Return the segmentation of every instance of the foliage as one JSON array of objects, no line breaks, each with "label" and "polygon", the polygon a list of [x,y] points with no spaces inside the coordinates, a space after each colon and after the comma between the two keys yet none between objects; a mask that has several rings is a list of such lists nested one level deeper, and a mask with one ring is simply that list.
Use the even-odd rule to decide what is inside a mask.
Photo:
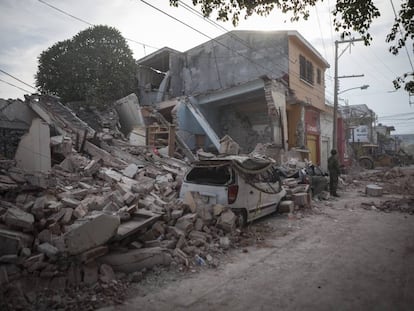
[{"label": "foliage", "polygon": [[71,39],[59,42],[42,52],[38,59],[39,60],[38,71],[36,75],[36,84],[42,92],[50,93],[60,96],[64,102],[83,100],[101,105],[129,94],[134,91],[136,66],[130,49],[119,31],[114,28],[100,25],[92,27],[80,32]]},{"label": "foliage", "polygon": [[[302,18],[306,20],[310,16],[309,8],[316,5],[317,2],[321,2],[324,0],[254,0],[250,1],[240,0],[192,0],[194,6],[200,5],[202,13],[207,17],[216,11],[218,20],[227,21],[231,20],[235,27],[238,23],[242,15],[245,19],[254,14],[262,16],[268,16],[276,7],[283,13],[291,13],[291,21],[297,21]],[[372,38],[369,32],[370,27],[373,21],[381,15],[373,0],[336,0],[336,4],[333,13],[335,30],[341,34],[341,38],[350,37],[355,32],[359,34],[364,40],[365,44],[368,46]],[[387,42],[394,43],[390,48],[390,52],[397,54],[400,49],[405,46],[407,39],[414,39],[414,0],[402,0],[403,2],[391,30],[386,39]],[[407,91],[414,93],[414,80],[405,83],[405,77],[398,77],[394,80],[394,84],[398,89],[403,82]],[[181,0],[170,0],[170,4],[174,6],[178,6]],[[408,76],[413,76],[413,73],[408,73]]]}]

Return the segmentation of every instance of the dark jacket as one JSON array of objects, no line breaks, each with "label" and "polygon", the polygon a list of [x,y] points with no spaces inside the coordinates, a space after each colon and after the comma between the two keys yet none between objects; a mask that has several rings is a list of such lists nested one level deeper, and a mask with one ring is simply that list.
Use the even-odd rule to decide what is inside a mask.
[{"label": "dark jacket", "polygon": [[331,175],[334,175],[339,176],[340,174],[340,169],[339,162],[337,156],[338,155],[331,155],[328,159],[328,170]]}]

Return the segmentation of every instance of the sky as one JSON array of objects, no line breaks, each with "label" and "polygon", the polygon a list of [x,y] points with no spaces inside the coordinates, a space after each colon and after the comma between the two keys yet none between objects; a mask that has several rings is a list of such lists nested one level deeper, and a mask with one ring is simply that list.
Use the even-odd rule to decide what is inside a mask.
[{"label": "sky", "polygon": [[[171,16],[166,15],[138,0],[0,0],[0,98],[23,98],[23,95],[35,91],[29,86],[35,86],[34,77],[36,73],[40,53],[59,41],[68,39],[90,26],[84,22],[95,25],[108,25],[117,28],[125,38],[131,39],[128,43],[134,54],[134,59],[139,59],[161,48],[166,46],[182,52],[220,35],[226,32],[187,10],[182,6],[178,8],[170,7],[168,0],[146,0]],[[395,19],[391,3],[392,1],[397,11],[401,4],[399,0],[374,0],[382,15],[372,23],[370,32],[374,39],[369,47],[360,42],[356,42],[351,46],[339,43],[338,76],[363,75],[364,77],[340,79],[339,105],[365,104],[377,114],[379,123],[395,127],[393,134],[414,134],[414,95],[410,100],[407,92],[401,89],[396,91],[391,81],[406,72],[413,71],[411,63],[414,63],[413,46],[412,40],[407,43],[408,50],[402,49],[396,57],[388,51],[389,45],[385,39]],[[217,22],[228,30],[297,30],[307,41],[311,43],[328,62],[331,66],[326,72],[326,99],[333,102],[335,49],[335,41],[340,39],[339,34],[335,32],[332,26],[333,17],[331,13],[336,0],[325,0],[316,6],[310,8],[310,18],[306,21],[290,22],[290,16],[274,10],[268,17],[251,16],[244,21],[243,17],[236,28],[230,23]],[[64,11],[78,19],[63,14],[45,3]],[[182,24],[176,18],[198,30],[198,32]],[[370,85],[365,91],[358,88],[364,85]],[[20,80],[14,79],[3,72],[5,72]],[[183,1],[191,5],[191,1]]]}]

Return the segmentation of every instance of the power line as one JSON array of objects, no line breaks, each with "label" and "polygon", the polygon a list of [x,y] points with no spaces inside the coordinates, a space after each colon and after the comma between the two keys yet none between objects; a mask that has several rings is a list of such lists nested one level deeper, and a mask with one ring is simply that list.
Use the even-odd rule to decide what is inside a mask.
[{"label": "power line", "polygon": [[[163,14],[180,23],[207,38],[213,41],[232,52],[241,57],[247,60],[254,65],[263,69],[267,72],[273,75],[274,73],[266,67],[256,62],[243,54],[242,54],[205,33],[190,25],[182,21],[170,14],[160,9],[144,0],[140,0],[141,2]],[[230,36],[234,38],[234,36],[238,39],[235,39],[253,51],[252,47],[247,44],[244,40],[240,38],[236,35],[229,33]],[[287,73],[288,68],[282,68],[282,66],[273,62],[273,60],[270,60],[276,68],[277,67]],[[297,83],[290,81],[291,84],[295,84],[299,88],[306,92],[309,90]],[[295,74],[299,79],[300,77],[299,72],[294,72],[292,68],[291,72]],[[227,29],[221,26],[218,26],[221,28],[227,31]],[[209,20],[214,23],[216,22]],[[287,56],[288,60],[290,58]],[[200,16],[199,14],[196,15]],[[206,20],[205,18],[202,19]]]},{"label": "power line", "polygon": [[8,82],[1,79],[0,78],[0,82],[2,82],[16,88],[28,93],[33,93],[29,91],[22,88],[18,86]]},{"label": "power line", "polygon": [[1,71],[4,75],[5,74],[10,77],[29,87],[37,91],[37,89],[31,85],[27,83],[12,75],[8,73],[1,69],[0,68],[0,73]]},{"label": "power line", "polygon": [[[406,45],[404,43],[404,47],[410,64],[413,72],[414,72],[414,67]],[[393,11],[395,18],[396,22],[398,19],[398,18],[393,2],[393,0],[390,0],[390,1]],[[400,33],[403,38],[404,36],[402,30],[399,24],[398,23],[398,28]],[[412,20],[411,21],[412,23]]]},{"label": "power line", "polygon": [[[41,3],[61,13],[74,19],[90,26],[95,26],[95,25],[85,20],[75,16],[46,2],[43,0],[37,0]],[[143,46],[145,52],[145,48],[148,47],[152,48],[156,50],[160,48],[149,45],[145,43],[140,42],[130,38],[124,37],[127,41],[130,41],[138,44]]]}]

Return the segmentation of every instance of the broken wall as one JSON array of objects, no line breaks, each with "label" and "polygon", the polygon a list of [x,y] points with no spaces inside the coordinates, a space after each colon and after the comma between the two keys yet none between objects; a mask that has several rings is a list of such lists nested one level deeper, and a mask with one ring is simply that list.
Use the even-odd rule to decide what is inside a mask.
[{"label": "broken wall", "polygon": [[[232,31],[217,38],[213,41],[209,41],[194,48],[189,50],[182,54],[182,62],[177,62],[173,64],[172,71],[176,73],[181,71],[181,76],[173,75],[172,80],[173,90],[182,89],[185,95],[200,93],[213,90],[224,89],[246,82],[254,80],[259,76],[266,75],[274,79],[283,77],[288,71],[289,66],[288,49],[288,41],[287,32],[274,31],[270,32],[246,31]],[[182,80],[181,88],[178,87],[177,79]],[[175,96],[180,96],[184,94],[180,93],[171,95]]]},{"label": "broken wall", "polygon": [[18,144],[22,136],[28,131],[33,119],[37,115],[24,102],[18,99],[16,100],[8,100],[0,99],[0,154],[5,157],[11,159],[13,158],[16,152]]},{"label": "broken wall", "polygon": [[23,136],[20,142],[15,156],[16,166],[28,172],[37,172],[48,173],[51,168],[50,136],[50,130],[48,124],[37,118],[32,121],[32,123],[29,132]]},{"label": "broken wall", "polygon": [[134,93],[116,101],[115,104],[115,108],[118,114],[119,118],[119,122],[121,126],[121,132],[126,136],[135,128],[140,128],[145,126],[144,120],[141,112],[139,104],[138,98]]},{"label": "broken wall", "polygon": [[[192,114],[184,103],[180,102],[173,110],[174,118],[178,129],[177,132],[178,134],[192,151],[201,148],[208,150],[212,144],[208,137],[203,129]],[[198,137],[204,137],[201,141]],[[200,145],[200,141],[204,142]]]}]

